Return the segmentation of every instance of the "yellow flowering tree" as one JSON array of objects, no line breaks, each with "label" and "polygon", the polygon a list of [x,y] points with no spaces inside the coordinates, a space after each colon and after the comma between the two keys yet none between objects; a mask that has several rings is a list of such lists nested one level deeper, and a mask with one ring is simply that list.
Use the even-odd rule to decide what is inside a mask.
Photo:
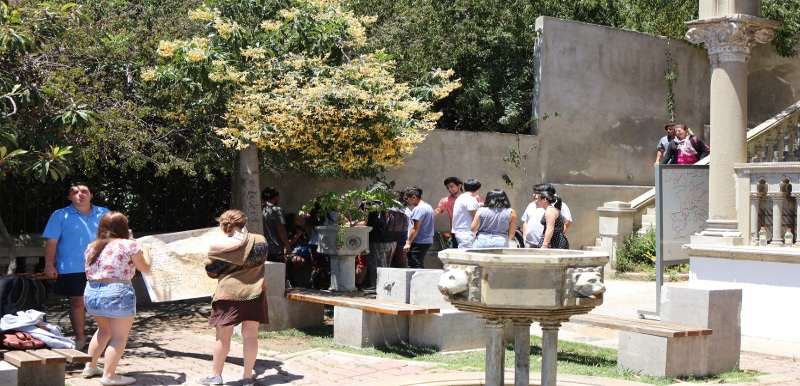
[{"label": "yellow flowering tree", "polygon": [[183,87],[187,93],[196,94],[194,102],[220,106],[220,119],[216,131],[226,145],[240,149],[256,143],[272,170],[300,172],[307,175],[360,178],[373,176],[402,164],[403,157],[411,153],[434,127],[441,113],[432,112],[432,103],[446,96],[460,85],[449,70],[435,70],[413,84],[399,83],[394,79],[395,65],[388,54],[370,49],[367,43],[367,29],[373,18],[358,17],[343,8],[338,0],[252,1],[214,1],[189,14],[190,18],[206,23],[207,35],[183,41],[161,41],[157,52],[169,62],[142,72],[142,79],[155,87]]}]

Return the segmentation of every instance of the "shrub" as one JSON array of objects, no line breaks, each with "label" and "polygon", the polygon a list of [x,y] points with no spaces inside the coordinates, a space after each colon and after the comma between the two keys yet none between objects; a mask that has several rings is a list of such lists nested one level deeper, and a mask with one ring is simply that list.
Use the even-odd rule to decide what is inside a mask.
[{"label": "shrub", "polygon": [[617,250],[617,259],[614,267],[618,272],[639,271],[647,269],[652,270],[655,266],[656,256],[655,229],[652,228],[644,234],[635,233],[629,238],[625,242],[622,247]]}]

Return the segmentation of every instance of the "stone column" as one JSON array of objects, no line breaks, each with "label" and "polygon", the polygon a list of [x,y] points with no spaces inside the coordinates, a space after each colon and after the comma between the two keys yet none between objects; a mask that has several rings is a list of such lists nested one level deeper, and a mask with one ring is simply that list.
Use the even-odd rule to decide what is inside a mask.
[{"label": "stone column", "polygon": [[504,385],[504,365],[505,345],[504,326],[505,320],[501,318],[485,318],[486,344],[486,360],[485,385],[490,386],[500,386]]},{"label": "stone column", "polygon": [[770,193],[769,196],[772,201],[773,206],[772,219],[772,231],[771,229],[772,236],[770,244],[784,244],[782,229],[782,215],[785,197],[785,193]]},{"label": "stone column", "polygon": [[514,319],[513,322],[515,338],[515,386],[529,386],[530,360],[530,333],[531,319]]},{"label": "stone column", "polygon": [[[720,9],[725,4],[733,4],[734,11],[749,12],[758,15],[759,6],[753,6],[753,1],[732,1],[722,2],[710,0],[700,0],[701,19],[685,22],[689,29],[686,36],[687,40],[693,43],[704,43],[712,66],[710,116],[711,138],[714,148],[710,156],[709,188],[710,194],[708,227],[702,234],[706,236],[717,236],[742,239],[738,227],[734,164],[747,162],[746,130],[747,126],[747,64],[751,48],[758,43],[768,43],[774,36],[774,30],[780,23],[747,14],[728,14],[729,9]],[[743,5],[736,8],[735,4]]]},{"label": "stone column", "polygon": [[542,331],[542,359],[541,386],[557,386],[557,366],[558,332],[561,325],[561,321],[541,321],[540,324]]},{"label": "stone column", "polygon": [[247,227],[250,232],[259,234],[263,234],[262,210],[260,196],[260,191],[258,155],[258,151],[256,146],[252,145],[244,149],[240,150],[240,164],[239,171],[241,202],[242,206],[241,210],[246,214],[248,220]]}]

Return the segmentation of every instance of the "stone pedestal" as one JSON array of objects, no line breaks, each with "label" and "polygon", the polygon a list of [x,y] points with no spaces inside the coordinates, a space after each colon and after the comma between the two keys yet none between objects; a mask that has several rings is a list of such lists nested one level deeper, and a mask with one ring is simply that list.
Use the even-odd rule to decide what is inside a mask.
[{"label": "stone pedestal", "polygon": [[369,231],[373,228],[362,226],[341,228],[338,226],[319,226],[315,228],[319,234],[319,253],[330,255],[331,275],[331,286],[329,290],[337,292],[348,292],[356,290],[355,281],[355,257],[362,252],[368,253],[369,244],[368,239]]},{"label": "stone pedestal", "polygon": [[601,246],[604,247],[604,252],[608,253],[610,258],[609,263],[613,266],[616,261],[616,250],[623,245],[626,238],[630,237],[633,232],[634,217],[636,212],[628,202],[615,201],[604,203],[604,206],[597,208],[599,215],[599,232],[602,239]]}]

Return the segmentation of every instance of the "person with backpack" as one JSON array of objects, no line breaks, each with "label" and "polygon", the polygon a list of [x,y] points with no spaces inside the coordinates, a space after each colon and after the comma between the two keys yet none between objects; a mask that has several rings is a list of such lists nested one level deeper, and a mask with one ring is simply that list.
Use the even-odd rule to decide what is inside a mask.
[{"label": "person with backpack", "polygon": [[410,219],[412,224],[408,233],[408,237],[405,245],[403,248],[407,255],[408,264],[409,268],[424,268],[424,259],[433,242],[434,224],[434,211],[431,206],[421,199],[422,191],[419,187],[413,186],[404,189],[402,192],[404,203],[411,209]]},{"label": "person with backpack", "polygon": [[669,144],[666,149],[664,156],[661,160],[661,164],[676,164],[691,165],[704,158],[710,154],[710,149],[701,139],[691,134],[691,130],[681,123],[675,126],[675,138]]}]

